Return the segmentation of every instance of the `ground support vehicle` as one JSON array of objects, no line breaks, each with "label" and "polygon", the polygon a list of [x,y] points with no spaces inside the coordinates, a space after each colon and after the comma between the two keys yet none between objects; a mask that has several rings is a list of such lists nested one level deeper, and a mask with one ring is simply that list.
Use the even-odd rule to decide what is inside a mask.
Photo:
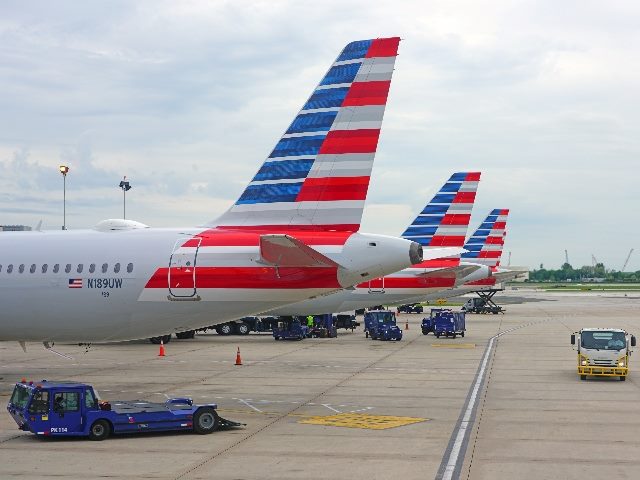
[{"label": "ground support vehicle", "polygon": [[379,310],[377,311],[370,311],[366,312],[364,317],[365,327],[365,336],[374,340],[378,339],[383,340],[402,340],[402,331],[397,325],[396,315],[393,311],[385,310]]},{"label": "ground support vehicle", "polygon": [[334,316],[334,326],[338,329],[342,328],[345,329],[349,329],[353,332],[356,327],[360,326],[360,322],[357,321],[355,315],[343,314],[339,314]]},{"label": "ground support vehicle", "polygon": [[302,340],[309,336],[309,329],[306,325],[302,324],[299,317],[295,317],[281,316],[271,332],[275,340],[285,339],[292,340]]},{"label": "ground support vehicle", "polygon": [[314,325],[311,329],[310,327],[309,336],[317,338],[333,338],[337,337],[337,329],[334,324],[334,318],[332,314],[325,314],[321,315],[313,315],[313,321]]},{"label": "ground support vehicle", "polygon": [[23,381],[16,384],[9,402],[7,409],[21,430],[44,436],[83,436],[95,440],[104,440],[112,434],[167,431],[191,431],[201,434],[207,434],[221,428],[237,427],[243,424],[221,418],[216,411],[216,403],[195,405],[190,398],[172,398],[163,403],[153,403],[141,401],[122,401],[110,402],[100,401],[93,387],[88,384],[72,382],[52,382],[44,380],[36,383]]},{"label": "ground support vehicle", "polygon": [[427,335],[432,332],[434,331],[433,319],[430,315],[430,317],[424,317],[421,323],[421,328],[423,335]]},{"label": "ground support vehicle", "polygon": [[586,380],[587,376],[618,377],[621,381],[625,381],[629,371],[629,359],[631,352],[630,347],[636,347],[636,337],[621,329],[593,328],[585,328],[571,335],[571,345],[577,345],[578,359],[577,370],[581,380]]},{"label": "ground support vehicle", "polygon": [[492,299],[495,294],[504,289],[493,289],[485,291],[480,291],[474,292],[480,297],[468,299],[466,303],[462,306],[462,311],[469,313],[486,314],[496,314],[501,313],[503,314],[507,311],[502,307],[496,304]]},{"label": "ground support vehicle", "polygon": [[457,335],[464,337],[466,328],[465,323],[465,312],[455,312],[449,309],[431,309],[431,317],[434,335],[438,338],[441,336],[451,337],[455,339]]},{"label": "ground support vehicle", "polygon": [[415,313],[420,314],[424,312],[423,306],[417,303],[413,304],[401,305],[397,307],[397,313]]}]

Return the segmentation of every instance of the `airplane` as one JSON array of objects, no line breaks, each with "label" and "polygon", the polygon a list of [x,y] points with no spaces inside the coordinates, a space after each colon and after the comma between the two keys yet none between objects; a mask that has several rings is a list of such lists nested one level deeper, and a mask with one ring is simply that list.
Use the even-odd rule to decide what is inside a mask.
[{"label": "airplane", "polygon": [[400,39],[396,37],[350,42],[337,58],[237,201],[217,219],[201,227],[179,228],[151,228],[139,222],[118,219],[103,221],[90,230],[3,233],[0,237],[0,340],[41,341],[47,348],[51,341],[89,343],[145,338],[201,328],[343,289],[402,269],[425,260],[460,253],[461,248],[441,247],[423,256],[422,245],[411,240],[359,232],[360,223]]},{"label": "airplane", "polygon": [[[310,315],[350,311],[382,304],[386,305],[408,303],[407,299],[449,289],[459,284],[490,276],[489,266],[460,262],[460,255],[451,257],[426,260],[396,273],[359,283],[355,288],[348,288],[332,294],[281,307],[264,313],[272,315]],[[463,247],[480,177],[480,172],[459,172],[453,174],[405,231],[401,237],[420,243],[424,249],[425,254],[443,247]]]},{"label": "airplane", "polygon": [[502,271],[499,266],[504,246],[504,240],[506,236],[506,226],[509,213],[509,209],[493,209],[483,221],[475,232],[464,245],[466,251],[461,256],[465,261],[479,263],[490,269],[491,274],[485,278],[472,280],[446,291],[429,295],[420,299],[413,298],[414,302],[449,298],[472,292],[492,289],[499,283],[515,277],[523,272],[519,271]]}]

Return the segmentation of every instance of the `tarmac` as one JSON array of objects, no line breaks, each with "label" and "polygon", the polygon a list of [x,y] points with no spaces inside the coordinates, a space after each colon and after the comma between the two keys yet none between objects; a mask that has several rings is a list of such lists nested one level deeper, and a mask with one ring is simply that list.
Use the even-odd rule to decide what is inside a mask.
[{"label": "tarmac", "polygon": [[[0,479],[24,478],[283,479],[421,479],[452,478],[475,479],[636,479],[640,470],[640,357],[632,356],[628,381],[596,378],[581,382],[576,372],[576,355],[568,341],[571,333],[584,327],[618,327],[640,336],[640,297],[617,295],[564,295],[521,290],[502,293],[508,311],[503,315],[467,315],[467,333],[464,338],[448,339],[421,335],[419,324],[424,315],[400,315],[400,327],[410,326],[399,343],[366,340],[361,327],[354,332],[341,330],[337,339],[308,339],[301,341],[275,341],[267,334],[225,337],[209,333],[190,340],[172,340],[166,347],[166,357],[158,357],[158,346],[143,341],[93,346],[88,351],[75,345],[57,345],[53,348],[74,358],[70,360],[46,351],[40,344],[28,344],[26,354],[17,343],[0,342],[0,403],[6,405],[14,383],[21,379],[75,380],[93,384],[103,399],[163,401],[170,396],[191,396],[196,403],[216,402],[223,417],[245,423],[247,427],[204,435],[181,433],[114,436],[102,442],[73,438],[44,438],[20,431],[5,411],[0,412]],[[237,346],[241,351],[243,366],[234,365]]]}]

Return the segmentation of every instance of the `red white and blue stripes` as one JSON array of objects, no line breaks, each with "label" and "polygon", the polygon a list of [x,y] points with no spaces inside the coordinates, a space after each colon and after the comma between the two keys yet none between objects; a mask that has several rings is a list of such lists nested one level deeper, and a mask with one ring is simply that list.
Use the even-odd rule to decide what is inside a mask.
[{"label": "red white and blue stripes", "polygon": [[469,251],[462,254],[463,259],[470,262],[486,265],[493,268],[498,266],[503,249],[507,217],[509,213],[509,209],[493,209],[463,247]]},{"label": "red white and blue stripes", "polygon": [[233,207],[211,225],[229,227],[266,227],[286,225],[293,229],[337,230],[354,231],[359,229],[394,66],[400,38],[396,37],[353,42],[346,46],[326,74]]},{"label": "red white and blue stripes", "polygon": [[402,235],[403,238],[418,242],[425,247],[463,247],[480,178],[480,172],[459,172],[453,174]]}]

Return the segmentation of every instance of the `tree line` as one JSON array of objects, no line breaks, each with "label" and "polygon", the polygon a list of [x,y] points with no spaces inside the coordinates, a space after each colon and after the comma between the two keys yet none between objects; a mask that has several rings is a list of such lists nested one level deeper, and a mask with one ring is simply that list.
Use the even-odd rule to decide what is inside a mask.
[{"label": "tree line", "polygon": [[640,280],[640,271],[632,272],[624,272],[606,269],[603,263],[598,263],[594,266],[585,266],[575,269],[568,263],[564,263],[560,269],[545,269],[542,263],[539,268],[529,272],[529,282],[559,282],[566,281],[589,282],[596,282],[600,281],[609,282],[624,282],[622,283],[637,282]]}]

